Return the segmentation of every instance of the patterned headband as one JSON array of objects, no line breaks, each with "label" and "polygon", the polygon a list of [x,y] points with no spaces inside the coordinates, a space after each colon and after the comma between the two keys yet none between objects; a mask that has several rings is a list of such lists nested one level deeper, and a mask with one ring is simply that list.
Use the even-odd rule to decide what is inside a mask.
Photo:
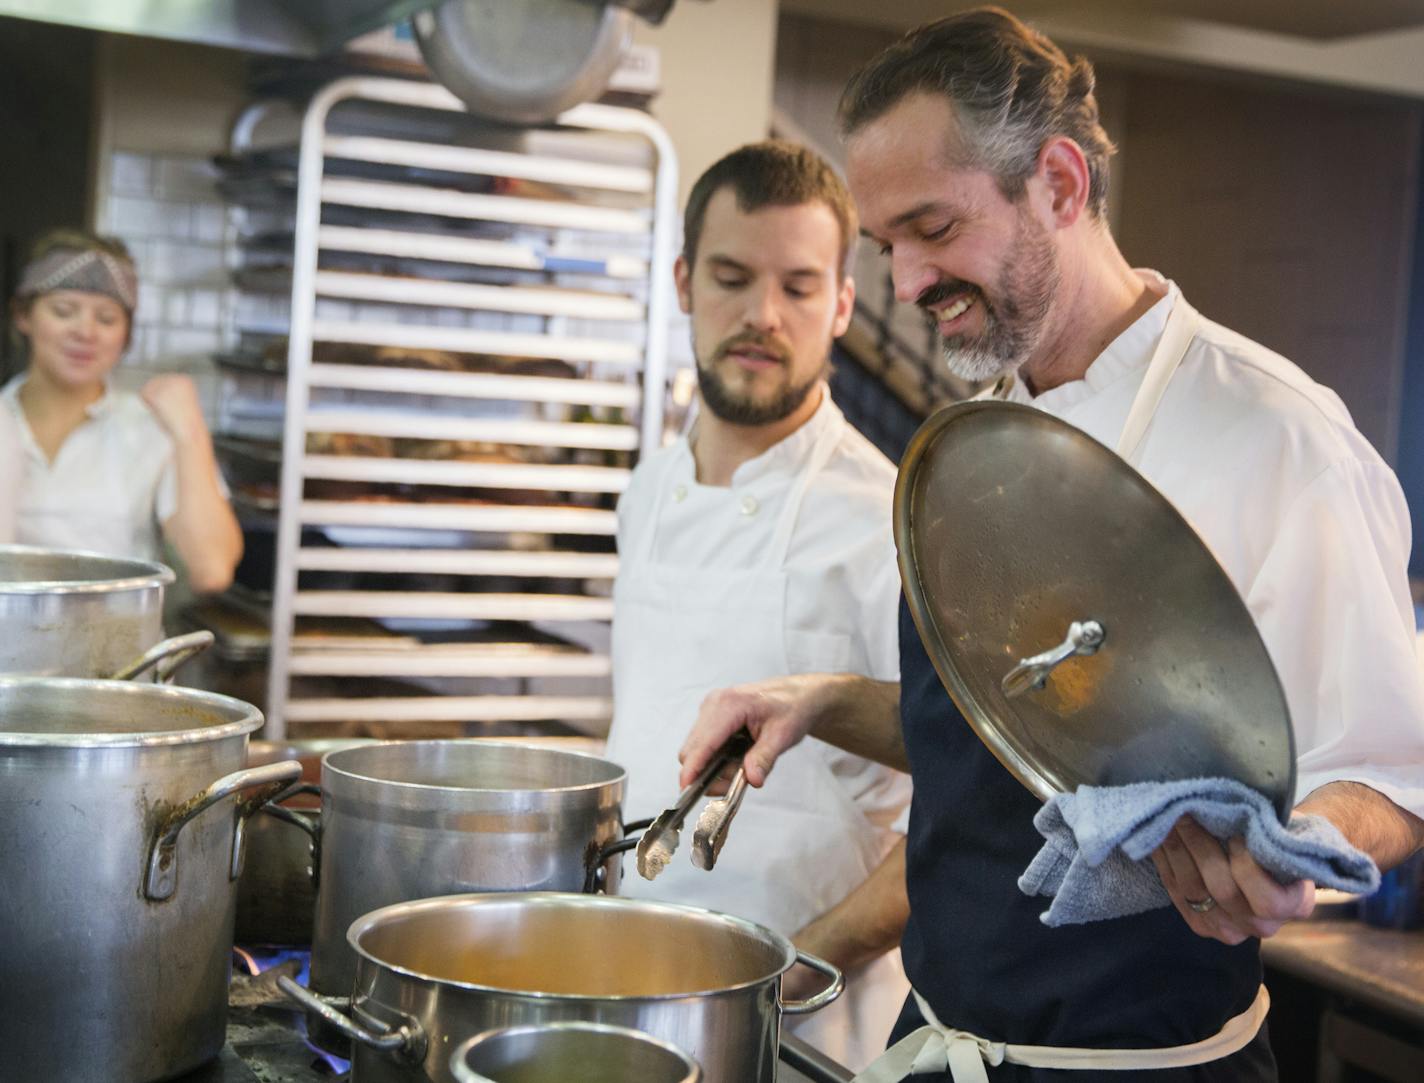
[{"label": "patterned headband", "polygon": [[17,294],[19,298],[29,298],[58,289],[66,289],[97,293],[113,298],[132,316],[137,304],[137,276],[133,264],[106,252],[94,249],[57,248],[46,253],[26,266],[22,273]]}]

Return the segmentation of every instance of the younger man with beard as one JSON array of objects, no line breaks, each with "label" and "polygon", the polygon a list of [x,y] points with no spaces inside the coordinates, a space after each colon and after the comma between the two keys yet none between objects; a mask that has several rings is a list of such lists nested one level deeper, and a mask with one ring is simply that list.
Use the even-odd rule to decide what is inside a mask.
[{"label": "younger man with beard", "polygon": [[[681,306],[691,317],[702,407],[690,434],[641,461],[619,505],[620,570],[615,586],[613,649],[615,713],[606,755],[629,771],[625,808],[635,815],[654,814],[676,801],[675,759],[707,692],[727,684],[831,669],[894,681],[898,675],[896,616],[898,592],[891,523],[895,467],[843,419],[824,383],[831,344],[851,320],[855,286],[845,271],[858,222],[849,194],[829,166],[806,148],[771,141],[743,147],[712,166],[695,184],[685,215],[685,247],[674,269]],[[643,880],[628,863],[622,894],[689,903],[760,922],[847,971],[847,990],[839,1002],[808,1017],[796,1032],[837,1059],[859,1068],[880,1051],[907,989],[895,947],[907,914],[902,838],[889,828],[910,798],[907,776],[812,740],[781,761],[778,788],[748,792],[713,871],[702,871],[681,851],[654,883]],[[825,985],[793,973],[786,997]]]}]

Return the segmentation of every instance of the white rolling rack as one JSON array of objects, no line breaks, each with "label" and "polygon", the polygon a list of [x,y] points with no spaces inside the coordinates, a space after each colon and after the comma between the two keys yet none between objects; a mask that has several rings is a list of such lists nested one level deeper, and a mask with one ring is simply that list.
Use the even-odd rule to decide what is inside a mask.
[{"label": "white rolling rack", "polygon": [[[631,455],[660,443],[676,225],[676,162],[665,131],[642,111],[601,105],[580,105],[521,141],[511,129],[481,144],[480,123],[444,88],[415,81],[359,77],[335,81],[311,98],[302,119],[297,174],[266,736],[279,738],[310,723],[560,721],[596,733],[611,713],[607,627],[612,615],[614,500],[629,479]],[[326,434],[412,441],[464,441],[517,449],[535,462],[309,452],[309,439]],[[462,642],[458,631],[432,642],[406,635],[314,641],[299,632],[302,618],[360,618],[398,628],[426,624],[486,629]],[[382,348],[503,359],[500,365],[428,369],[382,364]],[[376,135],[352,134],[332,118],[348,102],[397,117]],[[530,641],[502,642],[486,622],[521,622],[541,633]],[[410,681],[410,695],[361,695],[361,678]],[[470,129],[453,143],[430,138],[421,118]],[[521,360],[569,365],[569,375],[520,374]],[[387,492],[377,501],[342,498],[343,484]],[[350,272],[353,253],[397,273]],[[589,133],[605,133],[617,153],[578,152],[598,143]],[[303,695],[303,678],[322,678],[323,695]],[[362,351],[353,364],[331,359],[350,346]],[[340,542],[334,547],[309,544],[314,530]]]}]

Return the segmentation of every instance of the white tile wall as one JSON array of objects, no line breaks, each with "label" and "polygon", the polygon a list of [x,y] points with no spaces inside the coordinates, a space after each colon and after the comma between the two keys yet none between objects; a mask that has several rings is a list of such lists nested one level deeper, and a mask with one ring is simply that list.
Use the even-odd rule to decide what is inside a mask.
[{"label": "white tile wall", "polygon": [[237,297],[229,275],[234,234],[227,209],[216,187],[216,172],[205,158],[126,151],[114,151],[110,161],[108,192],[100,192],[97,229],[121,237],[135,254],[140,278],[140,293],[133,338],[119,380],[136,386],[152,372],[184,370],[196,377],[212,417],[218,388],[210,357],[236,345],[234,325]]}]

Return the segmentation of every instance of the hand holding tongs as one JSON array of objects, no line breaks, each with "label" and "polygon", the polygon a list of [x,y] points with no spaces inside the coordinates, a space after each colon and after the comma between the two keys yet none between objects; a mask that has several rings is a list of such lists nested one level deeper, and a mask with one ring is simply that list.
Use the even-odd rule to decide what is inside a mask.
[{"label": "hand holding tongs", "polygon": [[[680,842],[680,830],[688,813],[729,762],[740,759],[751,747],[752,742],[749,734],[743,731],[728,740],[694,782],[681,792],[676,803],[656,818],[639,841],[636,850],[638,871],[645,879],[653,880],[667,867]],[[725,837],[727,827],[739,804],[745,788],[744,772],[739,769],[726,798],[711,803],[699,821],[693,844],[698,847],[697,838],[714,804],[731,809],[716,820],[716,841],[706,843],[711,858],[705,864],[698,860],[701,847],[694,854],[694,863],[710,870]]]}]

